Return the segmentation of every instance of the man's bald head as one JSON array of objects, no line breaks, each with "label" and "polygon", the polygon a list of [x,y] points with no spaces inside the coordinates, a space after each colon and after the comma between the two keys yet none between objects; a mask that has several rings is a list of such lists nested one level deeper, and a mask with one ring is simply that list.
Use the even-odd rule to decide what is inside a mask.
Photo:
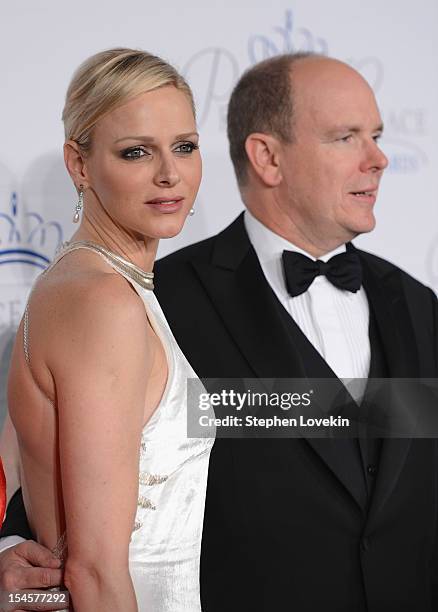
[{"label": "man's bald head", "polygon": [[247,70],[238,81],[232,93],[229,104],[227,118],[227,128],[231,157],[239,186],[243,187],[247,181],[248,159],[245,148],[246,140],[251,133],[262,133],[271,134],[285,143],[293,141],[293,129],[296,109],[299,102],[301,89],[311,87],[315,92],[323,90],[334,74],[336,78],[347,75],[352,78],[366,82],[359,73],[341,61],[317,54],[300,52],[276,56],[259,63]]}]

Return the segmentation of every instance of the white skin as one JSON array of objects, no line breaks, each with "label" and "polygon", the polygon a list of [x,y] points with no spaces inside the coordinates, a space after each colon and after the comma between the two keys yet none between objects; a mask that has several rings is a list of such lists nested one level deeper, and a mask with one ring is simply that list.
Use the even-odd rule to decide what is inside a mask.
[{"label": "white skin", "polygon": [[247,207],[266,226],[315,257],[319,257],[362,233],[371,231],[375,227],[374,206],[381,177],[388,162],[377,143],[383,129],[382,121],[372,90],[359,73],[341,62],[327,58],[306,58],[294,64],[292,74],[294,107],[292,137],[292,142],[284,143],[272,135],[256,133],[247,137],[246,148],[248,156],[248,183],[242,190],[242,196]]},{"label": "white skin", "polygon": [[[140,433],[158,405],[167,381],[167,365],[164,350],[147,318],[142,301],[130,285],[96,254],[82,250],[67,255],[51,272],[39,280],[30,299],[30,351],[33,377],[24,359],[21,325],[12,357],[9,385],[10,414],[18,435],[23,472],[22,488],[29,521],[39,543],[52,549],[65,528],[68,532],[68,555],[64,579],[77,612],[137,611],[137,606],[128,566],[128,548],[137,505]],[[201,176],[201,164],[194,116],[187,96],[171,85],[140,95],[104,116],[93,129],[91,150],[85,155],[72,140],[65,144],[65,163],[76,187],[85,186],[85,206],[81,225],[71,240],[92,240],[118,253],[144,269],[152,270],[159,239],[179,233],[197,194]],[[168,203],[150,203],[157,199]]]}]

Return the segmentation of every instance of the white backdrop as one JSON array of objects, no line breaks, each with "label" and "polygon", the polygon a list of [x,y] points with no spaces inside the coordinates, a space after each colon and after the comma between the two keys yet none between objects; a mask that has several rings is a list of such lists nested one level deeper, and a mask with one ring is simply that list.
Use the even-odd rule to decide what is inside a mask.
[{"label": "white backdrop", "polygon": [[355,241],[360,246],[390,259],[438,291],[438,191],[435,184],[438,167],[438,3],[434,0],[330,0],[286,0],[222,2],[215,0],[168,0],[162,3],[138,0],[123,3],[118,0],[61,2],[57,0],[3,0],[0,6],[0,266],[0,422],[5,403],[4,383],[13,335],[22,313],[31,282],[52,257],[57,244],[71,235],[75,194],[62,163],[63,130],[60,118],[65,91],[71,75],[82,60],[97,51],[114,46],[140,47],[165,57],[184,72],[195,91],[204,163],[204,178],[196,206],[197,212],[179,237],[161,243],[161,255],[212,234],[226,226],[242,208],[228,156],[225,128],[226,106],[232,86],[246,67],[272,54],[298,49],[321,51],[348,62],[361,71],[375,89],[387,130],[382,145],[390,160],[377,205],[378,227],[374,232]]}]

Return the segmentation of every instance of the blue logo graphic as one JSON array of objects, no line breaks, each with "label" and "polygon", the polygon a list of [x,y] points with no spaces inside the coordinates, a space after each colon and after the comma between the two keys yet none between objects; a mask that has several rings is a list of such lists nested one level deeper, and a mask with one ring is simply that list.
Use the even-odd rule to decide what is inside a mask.
[{"label": "blue logo graphic", "polygon": [[292,10],[287,10],[285,14],[285,21],[283,26],[277,26],[273,28],[275,33],[274,37],[270,37],[263,35],[254,35],[249,38],[248,45],[248,53],[250,61],[253,64],[280,54],[300,51],[305,52],[314,52],[328,55],[328,43],[324,38],[316,36],[308,29],[303,27],[294,29],[294,19]]},{"label": "blue logo graphic", "polygon": [[[199,95],[196,96],[197,100],[198,123],[201,127],[207,120],[213,105],[220,105],[225,109],[232,89],[239,75],[239,66],[237,60],[231,52],[224,48],[218,47],[211,47],[202,50],[192,56],[186,64],[183,70],[183,74],[193,83],[194,77],[198,74],[199,84]],[[220,125],[225,129],[225,112]]]},{"label": "blue logo graphic", "polygon": [[391,173],[405,174],[414,173],[419,171],[428,164],[428,158],[424,151],[417,145],[409,141],[402,139],[393,137],[389,138],[385,137],[383,149],[389,160],[389,165],[387,171]]},{"label": "blue logo graphic", "polygon": [[[198,51],[188,60],[183,69],[183,73],[195,87],[198,112],[198,123],[202,127],[212,115],[216,118],[216,124],[221,133],[226,131],[227,104],[232,90],[241,71],[237,57],[228,49],[221,47],[210,47]],[[427,133],[427,108],[417,108],[398,107],[389,109],[384,113],[385,133],[383,149],[389,160],[388,172],[403,175],[418,173],[428,164],[428,158],[417,139]],[[329,56],[329,43],[325,38],[298,24],[293,9],[285,10],[278,24],[271,27],[268,33],[257,33],[249,36],[246,45],[249,66],[279,54],[295,52],[314,52]],[[367,56],[360,58],[346,58],[347,63],[360,72],[376,92],[382,89],[385,77],[385,69],[381,57]]]},{"label": "blue logo graphic", "polygon": [[[12,192],[10,202],[11,214],[0,213],[0,265],[11,264],[26,264],[44,270],[50,262],[53,252],[53,248],[47,245],[49,237],[55,238],[57,248],[63,243],[63,233],[61,225],[55,221],[45,221],[39,213],[33,212],[26,212],[22,217],[22,223],[19,227],[18,206],[18,200],[16,192]],[[22,230],[23,225],[27,228]]]},{"label": "blue logo graphic", "polygon": [[[195,88],[198,113],[198,123],[201,127],[208,119],[214,107],[219,111],[219,125],[221,130],[225,131],[226,125],[226,107],[232,90],[241,72],[238,60],[232,52],[222,47],[210,47],[201,50],[193,55],[186,63],[182,71],[185,77],[194,85],[196,80],[200,86]],[[315,35],[306,27],[295,28],[293,11],[288,9],[285,13],[284,24],[272,27],[275,33],[271,36],[260,34],[250,36],[247,44],[248,54],[250,65],[279,54],[295,51],[312,51],[328,55],[328,42],[323,38]]]}]

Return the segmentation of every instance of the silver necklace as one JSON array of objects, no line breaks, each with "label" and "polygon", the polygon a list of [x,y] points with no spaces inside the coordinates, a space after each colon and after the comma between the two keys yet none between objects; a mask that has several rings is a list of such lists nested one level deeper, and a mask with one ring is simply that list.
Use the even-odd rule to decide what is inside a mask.
[{"label": "silver necklace", "polygon": [[87,240],[71,242],[64,242],[61,247],[60,255],[65,253],[65,251],[72,250],[82,247],[98,252],[108,259],[112,263],[116,264],[119,269],[124,272],[143,287],[148,289],[153,290],[154,286],[153,282],[154,274],[153,272],[147,272],[121,256],[113,252],[101,245]]}]

